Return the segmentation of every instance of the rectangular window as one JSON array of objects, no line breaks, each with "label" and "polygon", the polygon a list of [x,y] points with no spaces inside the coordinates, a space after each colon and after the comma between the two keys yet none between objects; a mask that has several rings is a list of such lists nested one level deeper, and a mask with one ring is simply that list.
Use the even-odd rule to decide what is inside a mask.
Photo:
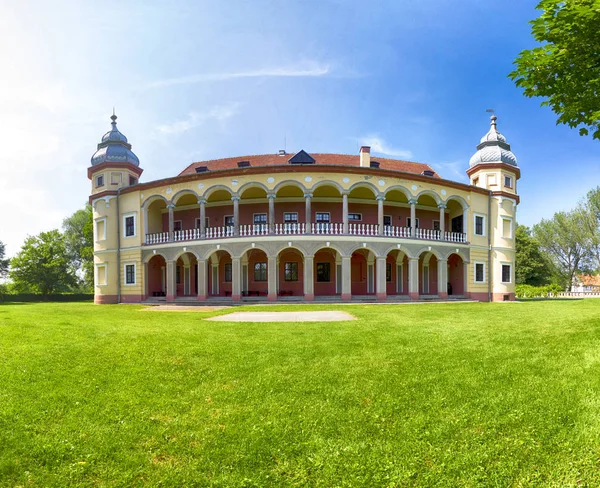
[{"label": "rectangular window", "polygon": [[267,263],[265,262],[258,262],[254,264],[254,280],[255,282],[260,281],[267,281]]},{"label": "rectangular window", "polygon": [[288,213],[284,213],[284,223],[297,223],[298,221],[298,213],[294,212],[290,212]]},{"label": "rectangular window", "polygon": [[463,233],[463,214],[458,216],[451,219],[451,230],[452,232]]},{"label": "rectangular window", "polygon": [[129,186],[137,184],[137,178],[131,175],[129,175]]},{"label": "rectangular window", "polygon": [[362,214],[358,213],[349,213],[348,216],[348,220],[351,221],[362,221]]},{"label": "rectangular window", "polygon": [[227,227],[234,227],[234,216],[224,216],[224,226]]},{"label": "rectangular window", "polygon": [[392,216],[388,215],[384,215],[383,224],[384,226],[388,227],[392,225]]},{"label": "rectangular window", "polygon": [[512,188],[512,177],[508,176],[505,176],[504,179],[504,186],[508,188]]},{"label": "rectangular window", "polygon": [[482,263],[478,262],[480,263],[475,263],[475,282],[477,283],[481,283],[485,282],[485,263]]},{"label": "rectangular window", "polygon": [[317,212],[316,215],[316,222],[319,223],[329,223],[330,221],[330,213],[328,212]]},{"label": "rectangular window", "polygon": [[[200,222],[201,222],[200,218],[196,218],[195,221],[195,227],[196,229],[200,229]],[[208,217],[205,217],[205,228],[208,228]]]},{"label": "rectangular window", "polygon": [[284,264],[284,280],[287,281],[298,281],[298,263],[296,262],[287,262],[285,263]]},{"label": "rectangular window", "polygon": [[433,230],[439,231],[440,229],[440,221],[438,220],[433,220]]},{"label": "rectangular window", "polygon": [[475,235],[483,236],[485,235],[484,230],[484,216],[479,215],[475,215],[474,220],[475,218]]},{"label": "rectangular window", "polygon": [[98,175],[96,179],[96,187],[100,187],[104,186],[104,175]]},{"label": "rectangular window", "polygon": [[135,236],[135,217],[134,215],[124,216],[125,230],[125,237],[130,237]]},{"label": "rectangular window", "polygon": [[386,263],[386,282],[391,282],[392,280],[392,263]]},{"label": "rectangular window", "polygon": [[181,220],[177,220],[175,221],[174,222],[174,231],[181,231],[182,229],[182,222]]},{"label": "rectangular window", "polygon": [[135,280],[135,265],[133,264],[126,264],[125,267],[125,284],[130,285],[134,285],[136,281]]},{"label": "rectangular window", "polygon": [[224,282],[232,282],[232,263],[225,263],[224,266]]},{"label": "rectangular window", "polygon": [[181,267],[179,266],[177,266],[175,267],[176,271],[176,284],[181,284]]},{"label": "rectangular window", "polygon": [[[407,219],[407,227],[411,227],[411,219],[409,216]],[[414,227],[419,228],[419,218],[416,218],[415,221],[416,226]]]},{"label": "rectangular window", "polygon": [[511,283],[511,265],[509,264],[503,264],[502,267],[502,282],[505,283]]},{"label": "rectangular window", "polygon": [[262,213],[260,214],[254,214],[253,217],[253,222],[255,225],[262,224],[267,224],[267,215],[266,213]]},{"label": "rectangular window", "polygon": [[508,218],[503,218],[502,221],[503,225],[502,230],[502,234],[504,238],[508,238],[508,239],[512,238],[512,219]]},{"label": "rectangular window", "polygon": [[330,263],[317,263],[317,277],[316,281],[319,282],[330,282]]}]

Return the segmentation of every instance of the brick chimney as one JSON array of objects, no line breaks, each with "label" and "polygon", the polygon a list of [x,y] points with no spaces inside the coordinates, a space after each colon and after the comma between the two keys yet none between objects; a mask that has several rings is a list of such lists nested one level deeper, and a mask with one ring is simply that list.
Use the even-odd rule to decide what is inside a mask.
[{"label": "brick chimney", "polygon": [[360,151],[360,166],[363,167],[370,167],[370,146],[361,146]]}]

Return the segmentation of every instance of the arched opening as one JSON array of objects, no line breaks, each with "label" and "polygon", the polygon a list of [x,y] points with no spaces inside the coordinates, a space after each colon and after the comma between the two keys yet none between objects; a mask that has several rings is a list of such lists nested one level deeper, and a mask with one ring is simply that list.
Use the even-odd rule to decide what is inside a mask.
[{"label": "arched opening", "polygon": [[221,237],[231,235],[233,235],[234,223],[234,212],[233,208],[232,195],[229,190],[220,188],[210,193],[206,199],[206,207],[205,216],[206,234],[207,238]]},{"label": "arched opening", "polygon": [[342,224],[343,220],[343,211],[342,196],[340,191],[336,186],[325,183],[315,188],[312,194],[311,211],[311,221],[314,225],[314,232],[318,234],[338,234],[343,232]]},{"label": "arched opening", "polygon": [[167,204],[163,198],[157,198],[152,201],[148,200],[151,203],[146,203],[144,206],[145,218],[145,242],[148,244],[160,243],[168,241],[168,214],[166,206]]},{"label": "arched opening", "polygon": [[408,220],[410,217],[410,211],[409,200],[407,194],[401,190],[395,189],[386,192],[384,206],[384,235],[399,236],[408,237],[410,234]]},{"label": "arched opening", "polygon": [[240,236],[268,235],[268,224],[269,206],[267,198],[267,193],[265,189],[259,186],[249,186],[241,190],[240,199],[239,215],[240,223]]},{"label": "arched opening", "polygon": [[465,222],[464,211],[464,204],[460,200],[453,197],[450,197],[446,203],[446,211],[447,221],[446,230],[447,232],[445,236],[446,239],[455,242],[465,242],[466,238],[464,235],[466,231],[468,222]]},{"label": "arched opening", "polygon": [[376,191],[370,186],[362,185],[353,187],[348,194],[348,213],[349,233],[353,235],[372,235],[378,223],[378,207],[376,199]]},{"label": "arched opening", "polygon": [[241,293],[243,297],[267,297],[268,293],[268,259],[266,253],[261,249],[253,249],[246,250],[242,258],[241,267]]},{"label": "arched opening", "polygon": [[439,239],[439,232],[441,228],[440,219],[440,212],[438,206],[438,198],[429,193],[424,193],[419,196],[417,201],[416,218],[417,237],[431,239]]},{"label": "arched opening", "polygon": [[155,255],[147,262],[147,284],[146,297],[166,297],[166,262],[163,256],[159,255]]},{"label": "arched opening", "polygon": [[[200,228],[199,223],[199,207],[197,194],[185,192],[176,196],[174,202],[175,207],[173,210],[173,237],[175,241],[189,240],[199,236],[192,235],[192,230]],[[163,216],[164,220],[163,227],[169,228],[169,216],[167,211]]]},{"label": "arched opening", "polygon": [[438,268],[437,270],[438,261],[435,255],[430,252],[423,252],[419,258],[419,294],[422,296],[437,296],[438,292]]},{"label": "arched opening", "polygon": [[408,259],[405,253],[400,250],[393,250],[386,255],[386,291],[388,296],[408,296]]},{"label": "arched opening", "polygon": [[275,234],[304,234],[304,224],[306,223],[304,190],[295,184],[284,184],[276,190],[275,205]]},{"label": "arched opening", "polygon": [[304,293],[304,258],[301,252],[294,248],[286,248],[278,253],[278,263],[279,268],[278,275],[278,297],[281,299],[291,299],[291,297],[303,297]]},{"label": "arched opening", "polygon": [[461,256],[455,253],[454,253],[449,256],[447,261],[448,269],[448,283],[447,287],[449,296],[454,298],[465,297],[464,261]]},{"label": "arched opening", "polygon": [[196,258],[193,254],[188,252],[181,255],[177,260],[175,266],[176,297],[189,297],[198,295],[198,284],[197,280],[198,274],[198,262]]},{"label": "arched opening", "polygon": [[333,248],[322,248],[315,253],[314,258],[314,293],[315,297],[322,296],[333,296],[341,294],[341,268],[342,266],[340,254]]},{"label": "arched opening", "polygon": [[368,249],[359,249],[352,253],[350,265],[351,277],[351,292],[352,296],[362,296],[375,294],[376,284],[376,275],[375,256],[373,252]]},{"label": "arched opening", "polygon": [[227,251],[219,250],[211,254],[207,261],[208,271],[207,275],[208,287],[207,286],[209,296],[231,297],[233,276],[232,261],[231,255]]}]

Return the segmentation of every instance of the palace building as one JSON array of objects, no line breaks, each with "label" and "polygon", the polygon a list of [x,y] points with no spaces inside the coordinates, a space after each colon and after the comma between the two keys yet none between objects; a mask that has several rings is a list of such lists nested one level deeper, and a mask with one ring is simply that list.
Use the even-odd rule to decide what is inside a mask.
[{"label": "palace building", "polygon": [[488,132],[482,137],[466,171],[470,185],[444,179],[426,164],[371,156],[369,147],[361,147],[359,155],[316,154],[305,151],[228,158],[194,163],[173,177],[152,181],[139,181],[143,170],[126,137],[117,129],[116,116],[112,116],[112,129],[105,134],[91,160],[88,176],[92,183],[94,229],[95,303],[158,301],[251,301],[375,300],[386,301],[468,298],[483,301],[514,300],[515,224],[520,169],[505,137],[497,131],[495,115]]}]

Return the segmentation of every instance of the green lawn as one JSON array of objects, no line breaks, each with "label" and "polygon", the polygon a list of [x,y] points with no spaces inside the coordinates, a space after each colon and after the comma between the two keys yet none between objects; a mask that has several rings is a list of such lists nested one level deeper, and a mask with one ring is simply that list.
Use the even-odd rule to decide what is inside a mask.
[{"label": "green lawn", "polygon": [[0,486],[246,486],[389,486],[600,486],[600,300],[504,304],[431,304],[421,305],[305,306],[305,310],[346,310],[360,319],[352,322],[322,323],[252,324],[203,321],[206,316],[221,313],[144,312],[140,306],[96,306],[89,304],[0,304]]}]

